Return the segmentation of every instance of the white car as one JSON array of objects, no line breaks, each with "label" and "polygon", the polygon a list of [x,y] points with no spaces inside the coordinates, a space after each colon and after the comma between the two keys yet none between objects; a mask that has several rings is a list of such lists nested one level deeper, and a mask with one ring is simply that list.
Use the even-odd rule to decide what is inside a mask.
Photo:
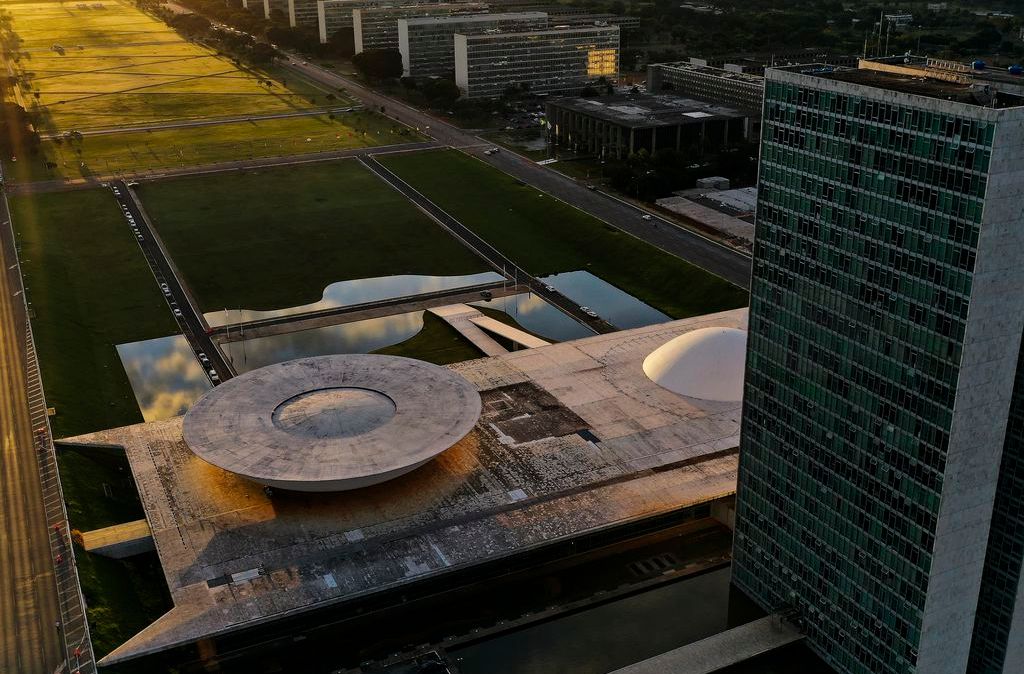
[{"label": "white car", "polygon": [[168,285],[165,283],[161,283],[160,287],[165,296],[170,296],[170,293],[171,295]]},{"label": "white car", "polygon": [[183,315],[180,309],[174,307],[173,312],[173,313],[176,318],[181,318],[184,316]]},{"label": "white car", "polygon": [[642,219],[646,221],[649,221],[653,219],[651,215],[647,214],[646,214],[642,216]]},{"label": "white car", "polygon": [[551,292],[556,292],[556,290],[554,286],[550,285],[545,285],[544,287],[546,291]]},{"label": "white car", "polygon": [[208,372],[210,379],[215,383],[219,382],[220,380],[215,370],[211,369]]}]

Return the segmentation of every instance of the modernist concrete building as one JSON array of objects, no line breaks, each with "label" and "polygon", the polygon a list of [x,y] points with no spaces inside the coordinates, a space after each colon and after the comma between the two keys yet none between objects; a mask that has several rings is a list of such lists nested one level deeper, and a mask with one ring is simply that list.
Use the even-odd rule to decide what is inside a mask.
[{"label": "modernist concrete building", "polygon": [[473,35],[455,34],[456,82],[466,98],[488,98],[499,97],[512,87],[537,93],[570,92],[580,89],[604,76],[610,81],[617,80],[619,61],[619,28],[614,26],[598,27],[557,28],[522,32],[501,32]]},{"label": "modernist concrete building", "polygon": [[901,64],[862,62],[859,70],[812,66],[768,70],[765,94],[733,581],[769,611],[788,611],[803,623],[809,646],[843,674],[1024,672],[1024,610],[1021,559],[1024,547],[1024,360],[1020,357],[1024,324],[1024,99],[978,85],[969,74],[940,69],[905,72]]},{"label": "modernist concrete building", "polygon": [[263,0],[264,16],[269,20],[275,12],[280,12],[282,16],[289,17],[289,7],[292,0]]},{"label": "modernist concrete building", "polygon": [[620,159],[642,149],[652,153],[660,149],[691,150],[700,154],[705,148],[714,149],[748,138],[752,130],[752,114],[690,98],[661,94],[657,95],[620,95],[595,98],[580,97],[551,99],[546,105],[550,141],[554,144],[606,158]]},{"label": "modernist concrete building", "polygon": [[470,15],[405,18],[398,20],[398,48],[403,57],[404,76],[420,77],[451,76],[455,70],[454,34],[476,34],[494,30],[529,30],[542,29],[548,26],[548,15],[543,12],[521,12],[517,13],[493,13]]},{"label": "modernist concrete building", "polygon": [[318,11],[317,0],[287,0],[287,11],[289,23],[292,27],[301,26],[307,26],[314,27],[318,26]]},{"label": "modernist concrete building", "polygon": [[650,64],[648,67],[648,91],[653,92],[670,91],[674,93],[747,110],[760,111],[764,89],[764,78],[760,76],[700,65],[688,62]]},{"label": "modernist concrete building", "polygon": [[[198,657],[192,645],[201,640],[203,654],[266,642],[268,628],[276,638],[291,634],[298,615],[311,622],[351,615],[353,604],[414,592],[433,583],[456,583],[461,573],[478,582],[488,564],[506,571],[520,555],[567,549],[583,538],[634,526],[649,517],[714,528],[730,520],[738,457],[740,402],[696,385],[683,396],[647,378],[642,366],[649,353],[687,333],[746,328],[745,308],[471,360],[443,368],[376,356],[335,356],[300,360],[259,369],[220,385],[185,416],[79,436],[69,442],[124,447],[174,606],[169,611],[102,660],[105,666],[143,658],[163,669],[173,656]],[[362,476],[362,463],[375,475],[396,457],[402,466],[426,458],[422,466],[395,479],[351,491],[296,492],[292,483],[269,493],[261,486],[283,476],[299,476],[298,487]],[[668,354],[661,362],[670,370],[695,369],[712,353],[700,347]],[[740,368],[733,368],[731,386],[737,391]],[[146,527],[132,539],[143,544]]]},{"label": "modernist concrete building", "polygon": [[355,54],[370,49],[399,49],[398,20],[410,18],[483,13],[487,11],[487,5],[478,3],[438,3],[436,4],[412,4],[397,6],[384,6],[352,9],[352,14]]},{"label": "modernist concrete building", "polygon": [[317,0],[317,19],[321,43],[325,43],[336,33],[340,30],[350,30],[354,27],[352,13],[353,9],[358,9],[374,7],[385,4],[388,0]]}]

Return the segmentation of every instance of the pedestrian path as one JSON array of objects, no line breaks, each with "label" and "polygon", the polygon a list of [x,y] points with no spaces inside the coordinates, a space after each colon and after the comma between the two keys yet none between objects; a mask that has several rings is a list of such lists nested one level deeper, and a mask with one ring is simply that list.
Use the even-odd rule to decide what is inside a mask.
[{"label": "pedestrian path", "polygon": [[484,316],[481,312],[465,304],[454,304],[445,306],[428,309],[428,311],[448,323],[487,356],[495,356],[508,353],[508,350],[487,334],[479,327],[473,323],[471,319]]},{"label": "pedestrian path", "polygon": [[734,628],[614,671],[610,674],[663,674],[667,672],[674,674],[709,674],[802,639],[804,635],[777,615],[772,615]]}]

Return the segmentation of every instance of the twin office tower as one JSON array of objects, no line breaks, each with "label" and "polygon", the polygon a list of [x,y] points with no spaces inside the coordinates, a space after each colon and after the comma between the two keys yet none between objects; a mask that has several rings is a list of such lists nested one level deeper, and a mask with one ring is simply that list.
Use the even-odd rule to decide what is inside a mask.
[{"label": "twin office tower", "polygon": [[765,86],[756,245],[753,266],[733,581],[767,610],[787,613],[800,623],[813,650],[842,673],[1024,673],[1024,380],[1024,81],[1007,73],[977,72],[954,63],[902,57],[861,62],[857,70],[809,66],[769,70]]}]

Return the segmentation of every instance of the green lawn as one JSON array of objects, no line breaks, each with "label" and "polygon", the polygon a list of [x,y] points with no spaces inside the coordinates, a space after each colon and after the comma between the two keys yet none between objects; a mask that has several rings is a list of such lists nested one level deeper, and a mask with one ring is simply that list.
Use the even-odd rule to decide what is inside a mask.
[{"label": "green lawn", "polygon": [[140,189],[145,207],[204,311],[232,308],[271,310],[318,302],[328,284],[336,281],[401,274],[462,275],[488,271],[484,263],[444,232],[403,197],[352,159],[216,176],[201,176],[142,184]]},{"label": "green lawn", "polygon": [[86,136],[79,140],[62,139],[44,141],[36,155],[20,157],[18,162],[6,161],[6,176],[15,181],[50,180],[157,171],[219,162],[340,150],[413,141],[420,139],[414,132],[372,112],[339,113],[333,120],[327,115],[305,116],[167,129]]},{"label": "green lawn", "polygon": [[13,223],[18,235],[28,295],[34,313],[33,324],[48,405],[57,408],[52,427],[58,438],[142,421],[142,417],[115,348],[117,344],[175,334],[177,328],[142,255],[112,196],[105,189],[11,197]]},{"label": "green lawn", "polygon": [[88,605],[87,613],[94,650],[99,658],[104,656],[133,636],[173,606],[157,554],[152,552],[121,560],[111,559],[86,552],[77,546],[75,552],[82,591]]},{"label": "green lawn", "polygon": [[103,447],[67,447],[58,445],[57,459],[68,516],[72,528],[82,531],[87,531],[141,519],[144,514],[127,458],[123,449]]},{"label": "green lawn", "polygon": [[467,155],[455,151],[404,153],[383,158],[382,162],[525,269],[537,276],[576,270],[586,270],[673,317],[679,318],[746,306],[747,292],[724,280],[599,221],[577,209],[529,187]]},{"label": "green lawn", "polygon": [[441,319],[428,312],[424,312],[424,324],[422,330],[411,338],[398,344],[374,351],[378,354],[400,356],[422,360],[439,365],[443,365],[483,357],[483,354],[456,330]]},{"label": "green lawn", "polygon": [[143,12],[126,0],[104,0],[102,9],[93,8],[91,3],[21,2],[1,4],[13,16],[13,32],[20,38],[22,55],[15,60],[14,69],[21,79],[21,94],[35,116],[38,129],[46,131],[114,127],[127,124],[139,125],[174,119],[220,117],[306,109],[327,103],[307,83],[275,81],[274,75],[247,68],[206,47],[187,41],[162,21]]}]

